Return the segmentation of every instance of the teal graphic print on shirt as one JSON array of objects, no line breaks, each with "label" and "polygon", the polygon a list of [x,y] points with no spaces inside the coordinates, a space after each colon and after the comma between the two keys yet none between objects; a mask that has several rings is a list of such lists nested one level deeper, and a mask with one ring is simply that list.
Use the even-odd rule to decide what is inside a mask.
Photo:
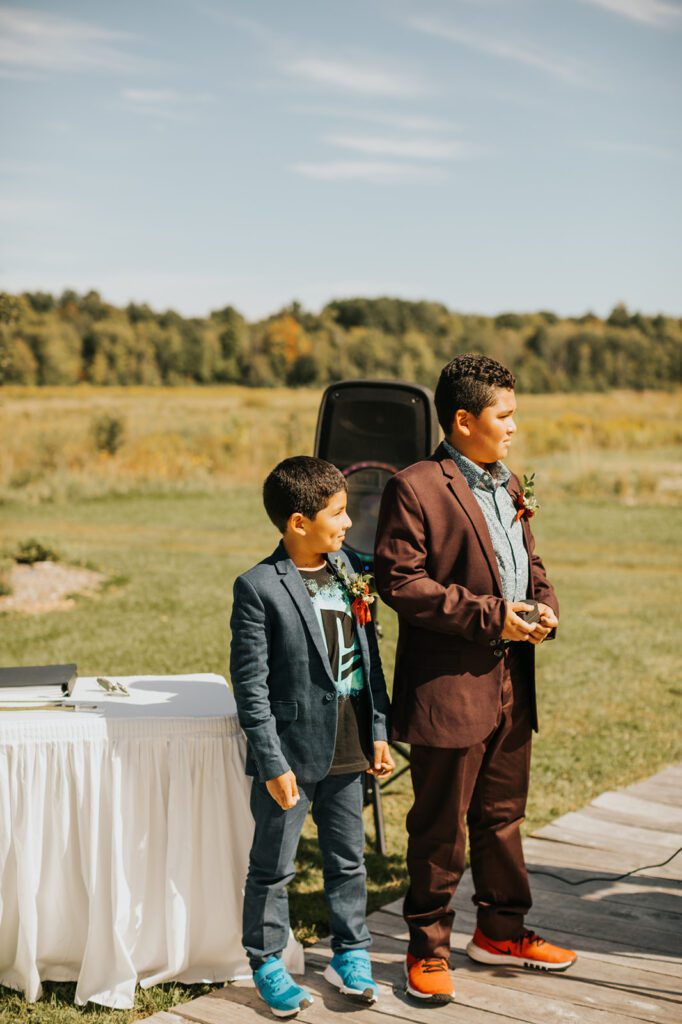
[{"label": "teal graphic print on shirt", "polygon": [[349,596],[329,566],[325,564],[320,570],[301,570],[301,576],[310,595],[315,614],[324,637],[337,692],[341,696],[357,696],[365,685],[361,653],[357,639],[354,620]]}]

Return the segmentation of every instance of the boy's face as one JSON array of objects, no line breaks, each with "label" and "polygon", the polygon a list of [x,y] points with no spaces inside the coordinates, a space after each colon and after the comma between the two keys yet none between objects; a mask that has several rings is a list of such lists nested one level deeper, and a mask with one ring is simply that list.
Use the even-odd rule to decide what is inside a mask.
[{"label": "boy's face", "polygon": [[458,409],[453,426],[453,433],[455,440],[460,439],[464,442],[462,447],[467,449],[464,453],[475,462],[488,464],[503,459],[507,456],[513,435],[517,428],[513,417],[516,411],[515,393],[512,389],[496,388],[494,403],[485,408],[478,417]]},{"label": "boy's face", "polygon": [[352,522],[346,511],[347,501],[347,491],[339,491],[329,498],[326,506],[319,511],[312,520],[304,516],[300,516],[300,526],[305,532],[306,542],[315,553],[322,553],[338,551],[341,547],[347,530],[351,527]]}]

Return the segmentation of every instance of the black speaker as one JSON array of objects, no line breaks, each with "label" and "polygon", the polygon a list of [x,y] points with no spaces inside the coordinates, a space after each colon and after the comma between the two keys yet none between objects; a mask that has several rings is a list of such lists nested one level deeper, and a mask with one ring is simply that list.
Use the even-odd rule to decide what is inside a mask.
[{"label": "black speaker", "polygon": [[354,524],[347,534],[345,544],[361,556],[367,566],[371,567],[380,499],[388,478],[399,470],[431,454],[438,442],[439,428],[432,393],[427,389],[408,382],[388,380],[347,380],[329,386],[323,395],[318,416],[314,454],[338,466],[348,480],[348,513]]}]

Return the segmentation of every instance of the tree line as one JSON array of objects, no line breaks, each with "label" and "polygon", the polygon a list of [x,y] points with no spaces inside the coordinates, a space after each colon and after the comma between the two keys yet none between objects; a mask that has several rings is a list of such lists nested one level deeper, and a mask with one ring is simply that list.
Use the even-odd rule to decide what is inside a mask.
[{"label": "tree line", "polygon": [[521,314],[510,312],[493,317],[455,313],[440,303],[389,298],[332,300],[317,315],[306,311],[297,303],[252,324],[230,305],[203,318],[186,318],[173,311],[155,312],[146,305],[131,303],[123,309],[105,302],[95,290],[82,295],[67,290],[59,297],[44,292],[0,293],[0,384],[45,385],[169,385],[234,383],[249,386],[319,386],[344,378],[377,377],[405,379],[433,387],[441,367],[459,352],[482,352],[508,365],[516,375],[520,391],[551,392],[632,388],[669,389],[682,382],[682,319],[662,315],[644,316],[618,304],[605,320],[589,313],[577,318],[561,318],[549,311]]}]

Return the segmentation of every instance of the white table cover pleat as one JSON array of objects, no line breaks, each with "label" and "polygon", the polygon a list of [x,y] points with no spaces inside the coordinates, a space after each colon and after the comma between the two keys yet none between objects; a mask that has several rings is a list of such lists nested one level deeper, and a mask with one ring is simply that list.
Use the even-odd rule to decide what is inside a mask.
[{"label": "white table cover pleat", "polygon": [[[76,1004],[92,1001],[114,1008],[132,1007],[136,983],[147,987],[172,979],[185,982],[222,981],[249,973],[240,939],[243,888],[253,827],[249,806],[251,780],[244,775],[244,740],[235,716],[202,718],[106,717],[72,713],[2,724],[0,735],[0,983],[23,990],[29,1002],[41,997],[41,980],[77,981]],[[302,950],[292,940],[285,955],[291,970],[302,970]]]}]

